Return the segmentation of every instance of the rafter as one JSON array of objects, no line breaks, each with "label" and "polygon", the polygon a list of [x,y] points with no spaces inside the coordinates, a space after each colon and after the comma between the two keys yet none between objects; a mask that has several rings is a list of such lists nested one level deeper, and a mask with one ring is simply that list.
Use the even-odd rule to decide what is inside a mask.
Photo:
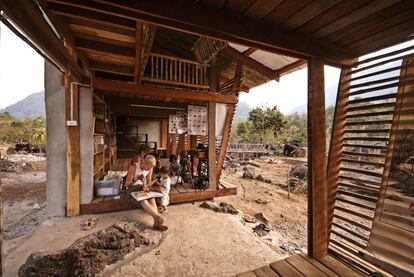
[{"label": "rafter", "polygon": [[245,55],[244,55],[231,47],[228,47],[224,49],[223,48],[222,53],[223,53],[231,58],[244,65],[254,70],[272,80],[279,80],[279,75],[273,70],[267,67],[253,59]]},{"label": "rafter", "polygon": [[110,80],[106,79],[93,79],[93,86],[96,90],[101,91],[118,92],[138,96],[147,96],[157,98],[169,99],[169,98],[192,101],[213,101],[221,103],[236,103],[236,96],[230,95],[223,95],[218,93],[212,92],[205,92],[174,89],[146,86],[128,82]]},{"label": "rafter", "polygon": [[88,75],[91,75],[90,70],[90,62],[88,58],[85,53],[81,50],[76,48],[75,39],[69,29],[66,23],[62,21],[60,17],[52,13],[49,8],[47,3],[43,0],[37,0],[42,9],[45,13],[52,23],[58,30],[59,34],[63,37],[65,41],[70,47],[72,51],[76,54],[76,58],[80,60],[82,64]]},{"label": "rafter", "polygon": [[144,41],[141,47],[144,47],[143,54],[142,54],[137,83],[140,84],[142,83],[142,80],[148,60],[150,55],[154,40],[156,31],[156,27],[148,24],[145,24],[146,28],[143,30],[144,32],[142,37]]},{"label": "rafter", "polygon": [[258,49],[252,47],[248,49],[243,52],[243,55],[248,56],[249,56],[258,50]]},{"label": "rafter", "polygon": [[141,62],[142,42],[142,36],[143,26],[142,22],[137,20],[136,23],[136,36],[135,53],[135,57],[134,76],[134,81],[137,82],[138,82],[139,75]]}]

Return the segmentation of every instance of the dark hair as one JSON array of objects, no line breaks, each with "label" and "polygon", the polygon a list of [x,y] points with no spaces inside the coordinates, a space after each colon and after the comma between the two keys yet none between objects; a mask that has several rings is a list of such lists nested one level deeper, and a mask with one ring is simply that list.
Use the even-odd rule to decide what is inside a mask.
[{"label": "dark hair", "polygon": [[176,162],[177,160],[177,156],[173,154],[171,156],[170,154],[169,160],[170,164],[172,162]]},{"label": "dark hair", "polygon": [[166,166],[164,166],[160,168],[160,174],[169,174],[170,172],[170,168]]}]

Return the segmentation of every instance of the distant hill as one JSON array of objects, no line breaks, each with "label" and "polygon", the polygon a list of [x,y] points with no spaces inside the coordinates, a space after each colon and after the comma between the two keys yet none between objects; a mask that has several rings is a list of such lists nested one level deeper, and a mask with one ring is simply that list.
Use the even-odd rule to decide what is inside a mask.
[{"label": "distant hill", "polygon": [[242,101],[238,103],[235,113],[234,117],[233,122],[237,123],[243,121],[247,119],[250,111],[251,111],[252,108],[250,107],[248,103]]},{"label": "distant hill", "polygon": [[7,112],[13,116],[20,119],[26,118],[30,118],[45,117],[45,109],[44,90],[36,93],[31,94],[25,98],[5,108],[0,110],[0,113]]}]

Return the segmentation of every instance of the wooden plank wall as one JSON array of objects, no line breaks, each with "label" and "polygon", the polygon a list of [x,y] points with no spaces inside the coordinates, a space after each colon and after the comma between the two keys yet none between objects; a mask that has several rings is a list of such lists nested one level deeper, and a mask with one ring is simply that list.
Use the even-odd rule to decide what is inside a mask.
[{"label": "wooden plank wall", "polygon": [[327,253],[327,243],[328,239],[327,230],[327,196],[326,163],[326,143],[325,120],[325,103],[324,80],[324,63],[318,58],[311,58],[308,67],[308,145],[309,149],[308,160],[309,171],[308,182],[308,255],[317,258],[324,257]]}]

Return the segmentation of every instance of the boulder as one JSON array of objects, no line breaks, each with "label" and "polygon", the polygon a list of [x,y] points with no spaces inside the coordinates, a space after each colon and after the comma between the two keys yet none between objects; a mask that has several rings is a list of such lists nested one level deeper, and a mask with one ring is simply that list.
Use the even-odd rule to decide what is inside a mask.
[{"label": "boulder", "polygon": [[265,178],[261,175],[260,174],[256,176],[256,180],[263,182],[265,181]]},{"label": "boulder", "polygon": [[262,222],[266,224],[268,224],[269,220],[267,218],[262,212],[259,212],[255,214],[255,218]]},{"label": "boulder", "polygon": [[253,174],[250,170],[246,168],[243,172],[243,175],[242,175],[244,179],[252,179],[254,178]]},{"label": "boulder", "polygon": [[253,230],[257,235],[261,237],[262,236],[263,236],[267,235],[270,231],[270,228],[265,224],[261,223],[257,225],[253,228]]},{"label": "boulder", "polygon": [[307,164],[299,164],[292,168],[291,173],[292,176],[296,177],[301,180],[305,180],[307,177],[308,172],[308,168]]}]

